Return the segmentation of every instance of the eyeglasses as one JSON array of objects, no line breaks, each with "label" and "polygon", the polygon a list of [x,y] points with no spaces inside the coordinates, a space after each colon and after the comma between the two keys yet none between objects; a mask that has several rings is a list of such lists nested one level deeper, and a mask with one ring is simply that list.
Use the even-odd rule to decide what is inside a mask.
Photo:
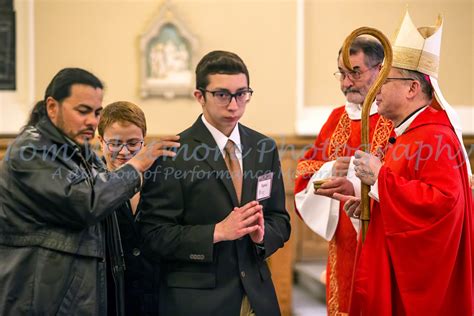
[{"label": "eyeglasses", "polygon": [[107,146],[107,147],[110,152],[119,152],[123,149],[124,145],[128,150],[130,152],[134,152],[138,151],[142,148],[144,141],[142,140],[132,140],[134,141],[129,141],[125,143],[122,143],[118,141],[109,141],[111,142],[104,141]]},{"label": "eyeglasses", "polygon": [[237,92],[233,94],[228,91],[225,90],[211,91],[204,89],[200,88],[199,90],[203,92],[207,92],[211,94],[212,94],[218,105],[225,106],[229,105],[233,97],[234,99],[235,97],[236,103],[240,106],[241,106],[249,102],[253,93],[253,89],[242,90]]},{"label": "eyeglasses", "polygon": [[397,80],[406,81],[410,80],[415,81],[415,79],[413,78],[396,77],[395,77],[387,77],[384,82],[383,84],[385,84],[389,82],[391,80]]},{"label": "eyeglasses", "polygon": [[336,79],[340,81],[344,80],[347,76],[350,80],[354,81],[360,79],[362,75],[370,70],[375,68],[379,66],[381,64],[377,64],[369,68],[364,71],[358,71],[360,70],[352,71],[337,71],[333,74]]}]

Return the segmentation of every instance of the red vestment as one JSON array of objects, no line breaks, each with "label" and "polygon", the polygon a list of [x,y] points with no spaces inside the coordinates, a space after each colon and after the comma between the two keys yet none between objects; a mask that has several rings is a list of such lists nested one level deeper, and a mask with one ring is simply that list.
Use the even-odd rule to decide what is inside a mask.
[{"label": "red vestment", "polygon": [[474,285],[473,265],[474,261],[473,242],[472,194],[460,144],[444,111],[437,111],[429,107],[418,115],[404,133],[396,138],[396,143],[389,148],[378,177],[379,202],[374,202],[365,242],[362,247],[356,270],[350,315],[473,315]]},{"label": "red vestment", "polygon": [[[350,120],[344,106],[334,109],[321,130],[313,145],[299,162],[297,168],[297,176],[295,184],[295,194],[305,189],[311,176],[320,169],[324,163],[343,156],[352,156],[356,150],[361,148],[361,120]],[[348,313],[350,294],[357,242],[357,234],[349,218],[343,210],[342,202],[339,209],[339,218],[334,236],[329,243],[329,251],[326,277],[328,314],[331,316],[340,313]],[[370,116],[370,147],[372,153],[380,153],[379,148],[384,149],[392,132],[392,123],[376,113]],[[316,208],[313,212],[319,212]]]}]

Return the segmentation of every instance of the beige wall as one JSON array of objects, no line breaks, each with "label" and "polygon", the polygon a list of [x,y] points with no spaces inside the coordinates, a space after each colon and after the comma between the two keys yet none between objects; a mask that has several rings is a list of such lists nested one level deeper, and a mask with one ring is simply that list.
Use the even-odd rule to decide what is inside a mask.
[{"label": "beige wall", "polygon": [[403,17],[407,4],[414,23],[418,26],[426,26],[435,24],[438,13],[441,13],[444,19],[439,81],[445,97],[454,106],[474,105],[473,90],[474,81],[473,76],[474,43],[473,0],[450,0],[432,1],[422,0],[400,1],[393,0],[379,1],[375,0],[357,1],[319,1],[307,0],[305,4],[306,8],[306,63],[311,71],[305,74],[306,105],[328,105],[341,104],[345,101],[339,89],[339,85],[332,75],[337,69],[337,53],[346,36],[353,30],[362,26],[374,27],[381,30],[391,41]]},{"label": "beige wall", "polygon": [[[172,100],[156,99],[141,100],[138,95],[139,63],[139,36],[157,14],[161,1],[153,0],[35,0],[35,18],[36,98],[41,97],[48,82],[60,68],[68,66],[84,67],[96,73],[107,85],[105,104],[117,100],[128,100],[138,103],[145,110],[150,126],[150,134],[175,133],[189,126],[200,112],[200,106],[191,99],[180,99]],[[213,49],[231,50],[239,54],[246,62],[250,70],[251,84],[256,92],[242,122],[265,133],[275,135],[289,135],[295,132],[296,31],[296,0],[172,0],[174,11],[199,40],[199,57]],[[406,7],[406,1],[387,0],[383,1],[371,0],[359,1],[305,0],[306,51],[305,105],[332,105],[344,102],[337,84],[332,75],[336,68],[335,56],[345,36],[354,29],[363,25],[377,27],[391,37],[399,23]],[[474,28],[473,24],[474,10],[472,0],[445,0],[433,2],[426,0],[411,0],[409,4],[412,17],[417,25],[434,24],[438,12],[442,13],[445,19],[440,76],[440,83],[447,99],[454,105],[474,105],[473,92],[474,55],[473,40]]]},{"label": "beige wall", "polygon": [[[91,70],[107,83],[105,104],[120,99],[136,102],[145,110],[150,126],[150,134],[178,132],[192,124],[202,109],[193,99],[164,100],[160,99],[141,100],[138,95],[139,64],[138,53],[138,38],[159,8],[159,1],[109,1],[105,0],[83,1],[37,0],[36,4],[37,72],[37,96],[41,95],[46,84],[59,68],[72,65],[84,67]],[[266,133],[277,133],[291,134],[293,130],[294,114],[295,48],[295,4],[291,1],[187,0],[174,0],[173,5],[177,14],[199,40],[199,57],[216,48],[237,52],[246,62],[250,70],[251,85],[255,92],[253,100],[249,105],[243,122]]]}]

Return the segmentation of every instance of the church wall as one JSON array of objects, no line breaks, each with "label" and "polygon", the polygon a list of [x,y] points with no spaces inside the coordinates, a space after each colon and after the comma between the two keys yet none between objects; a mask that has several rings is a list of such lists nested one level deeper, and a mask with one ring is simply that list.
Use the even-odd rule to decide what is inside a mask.
[{"label": "church wall", "polygon": [[401,1],[394,0],[378,1],[324,1],[305,1],[306,32],[305,37],[307,45],[305,52],[306,56],[305,60],[308,70],[305,77],[306,105],[315,105],[320,106],[344,103],[344,97],[340,92],[338,83],[332,75],[337,69],[337,53],[347,35],[353,30],[362,26],[374,27],[382,31],[391,41],[394,37],[395,32],[401,21],[407,6],[414,23],[418,26],[434,25],[439,12],[444,19],[439,78],[439,82],[445,97],[453,106],[474,106],[473,91],[474,82],[472,69],[474,60],[473,29],[473,2],[469,0],[460,0],[450,1],[446,0],[432,1],[423,0]]},{"label": "church wall", "polygon": [[[37,55],[37,87],[36,94],[40,96],[45,86],[57,70],[63,67],[74,65],[89,69],[99,76],[107,85],[104,105],[117,100],[128,100],[139,104],[144,110],[149,122],[149,134],[177,133],[192,124],[202,109],[192,98],[181,98],[170,100],[156,98],[143,100],[139,96],[139,36],[158,13],[160,1],[109,1],[105,0],[85,1],[69,1],[37,0],[36,5]],[[267,133],[292,134],[294,118],[295,46],[295,6],[293,1],[179,0],[171,2],[175,13],[199,40],[198,59],[211,50],[219,49],[233,51],[240,55],[249,67],[251,87],[256,91],[242,122]]]},{"label": "church wall", "polygon": [[[23,123],[34,100],[42,97],[45,87],[53,75],[62,67],[78,66],[90,69],[106,82],[105,104],[118,100],[129,100],[143,107],[150,123],[150,134],[165,134],[179,132],[191,124],[200,112],[200,106],[191,98],[180,98],[169,100],[161,98],[141,99],[139,95],[140,62],[139,57],[139,37],[158,14],[162,1],[146,0],[35,0],[16,0],[17,22],[18,90],[14,92],[0,92],[0,108],[2,116],[0,133],[11,134]],[[244,123],[271,135],[293,135],[297,131],[296,106],[296,18],[297,0],[258,0],[254,1],[220,0],[173,0],[172,10],[199,40],[198,58],[214,48],[235,51],[247,62],[251,75],[251,86],[256,92],[243,119]],[[354,28],[365,25],[376,27],[392,38],[406,7],[406,1],[305,0],[304,105],[327,109],[319,117],[323,122],[330,108],[343,102],[338,83],[331,74],[336,70],[335,56],[345,36]],[[440,83],[446,98],[451,104],[465,109],[461,117],[473,118],[474,63],[473,26],[474,8],[471,0],[440,0],[433,2],[425,0],[413,0],[408,3],[413,19],[417,25],[433,24],[439,11],[445,19],[441,54]],[[317,132],[321,123],[316,121],[313,134]],[[28,15],[28,9],[34,7],[32,14]]]}]

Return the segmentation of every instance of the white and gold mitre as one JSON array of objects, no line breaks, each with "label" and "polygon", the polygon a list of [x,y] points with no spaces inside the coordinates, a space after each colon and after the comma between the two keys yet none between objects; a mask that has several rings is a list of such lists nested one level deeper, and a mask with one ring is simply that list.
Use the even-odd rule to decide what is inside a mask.
[{"label": "white and gold mitre", "polygon": [[439,68],[443,21],[439,14],[435,26],[416,27],[407,11],[399,28],[396,33],[392,46],[393,54],[392,66],[394,67],[416,71],[427,75],[434,91],[434,98],[431,105],[436,108],[441,108],[446,111],[448,117],[460,142],[465,159],[467,171],[470,177],[472,177],[471,169],[468,156],[465,148],[463,145],[462,130],[459,118],[455,110],[449,104],[444,97],[437,81]]},{"label": "white and gold mitre", "polygon": [[437,20],[435,26],[420,27],[416,28],[407,10],[401,25],[397,32],[392,46],[393,50],[393,61],[392,66],[410,70],[414,70],[433,77],[437,78],[438,74],[443,22],[440,14]]}]

